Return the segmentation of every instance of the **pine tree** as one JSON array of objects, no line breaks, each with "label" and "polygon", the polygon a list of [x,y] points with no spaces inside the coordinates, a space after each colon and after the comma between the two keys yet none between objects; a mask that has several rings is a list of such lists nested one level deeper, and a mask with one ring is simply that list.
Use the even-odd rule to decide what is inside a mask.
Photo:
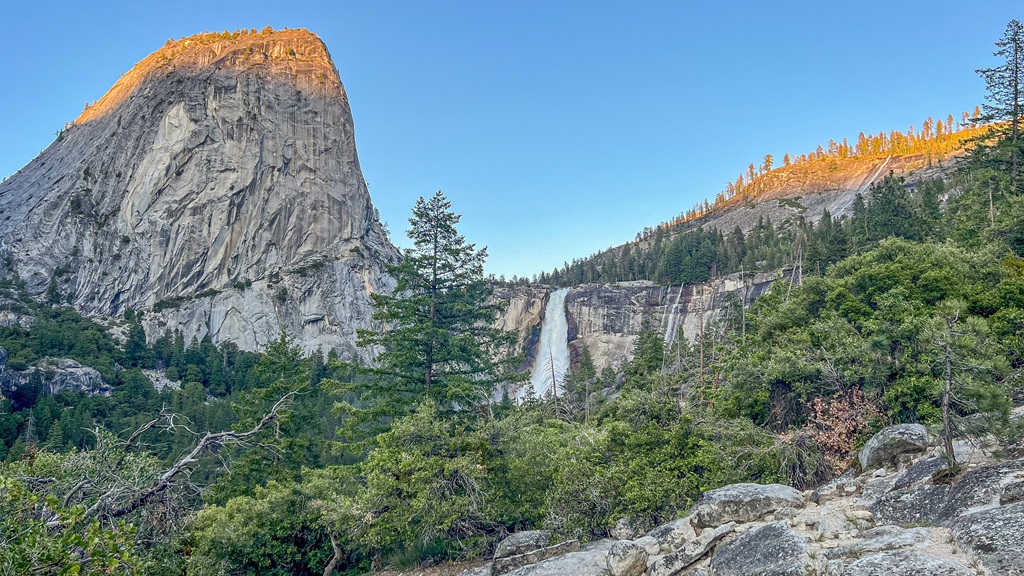
[{"label": "pine tree", "polygon": [[1009,147],[1009,156],[1011,187],[1018,192],[1023,183],[1020,172],[1020,122],[1024,109],[1024,48],[1024,26],[1016,19],[1009,22],[1002,38],[996,42],[997,49],[993,54],[1004,61],[1001,65],[990,68],[983,68],[975,71],[985,79],[988,102],[983,105],[983,113],[980,119],[987,122],[1008,122],[1008,127],[996,128]]},{"label": "pine tree", "polygon": [[146,342],[146,336],[139,317],[133,310],[129,308],[130,313],[126,312],[125,317],[129,322],[129,329],[126,341],[124,345],[124,350],[125,358],[130,366],[141,367],[149,367],[152,362],[152,352]]},{"label": "pine tree", "polygon": [[427,201],[421,197],[414,206],[408,234],[414,245],[405,251],[403,261],[388,270],[398,280],[395,293],[373,295],[377,311],[373,317],[387,327],[380,332],[360,331],[359,344],[380,350],[373,372],[382,395],[414,401],[429,395],[441,406],[471,406],[488,397],[493,386],[509,377],[511,365],[509,354],[513,340],[511,334],[491,327],[497,307],[489,301],[491,290],[482,272],[487,252],[466,241],[456,228],[461,216],[452,212],[450,201],[439,191]]}]

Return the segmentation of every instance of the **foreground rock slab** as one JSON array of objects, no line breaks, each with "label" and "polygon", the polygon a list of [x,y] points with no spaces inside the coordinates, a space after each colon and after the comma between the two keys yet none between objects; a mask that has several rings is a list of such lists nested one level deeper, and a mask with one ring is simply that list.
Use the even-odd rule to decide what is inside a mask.
[{"label": "foreground rock slab", "polygon": [[1024,576],[1024,501],[977,512],[960,517],[952,524],[951,528],[958,544],[976,554],[985,568],[992,574],[1007,576]]},{"label": "foreground rock slab", "polygon": [[861,555],[909,548],[927,543],[929,539],[929,532],[927,528],[917,527],[919,528],[906,529],[896,526],[881,526],[867,531],[860,535],[860,540],[857,544],[828,550],[824,555],[828,558],[835,558],[845,556]]},{"label": "foreground rock slab", "polygon": [[807,552],[807,542],[805,537],[790,529],[785,522],[774,522],[751,530],[719,546],[715,552],[711,562],[711,573],[718,576],[805,576],[810,567],[810,558]]},{"label": "foreground rock slab", "polygon": [[892,491],[882,496],[869,508],[878,522],[905,526],[910,525],[932,524],[936,521],[946,504],[949,487],[944,485],[922,485]]},{"label": "foreground rock slab", "polygon": [[854,562],[842,572],[842,576],[972,576],[974,572],[955,560],[944,559],[918,551],[905,551],[885,552],[865,557]]},{"label": "foreground rock slab", "polygon": [[1024,459],[1020,459],[977,468],[966,473],[955,482],[949,492],[946,504],[938,518],[939,522],[948,523],[963,515],[997,506],[1003,503],[1010,503],[1013,499],[1012,495],[1024,488]]},{"label": "foreground rock slab", "polygon": [[765,485],[744,483],[727,486],[704,493],[694,508],[692,514],[695,525],[702,527],[715,527],[731,522],[749,522],[757,520],[769,513],[775,512],[783,508],[804,508],[803,494],[792,487],[778,484]]}]

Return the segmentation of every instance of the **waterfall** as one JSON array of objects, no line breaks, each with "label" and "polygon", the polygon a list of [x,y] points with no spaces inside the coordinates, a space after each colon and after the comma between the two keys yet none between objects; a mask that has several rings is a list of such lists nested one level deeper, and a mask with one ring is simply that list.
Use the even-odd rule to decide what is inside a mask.
[{"label": "waterfall", "polygon": [[[570,366],[570,357],[568,345],[568,325],[565,307],[565,299],[569,289],[560,289],[551,293],[546,307],[531,380],[537,398],[543,398],[552,389],[557,395],[559,385],[563,383]],[[524,392],[520,392],[520,400]]]},{"label": "waterfall", "polygon": [[671,284],[666,289],[665,300],[665,304],[662,316],[660,323],[660,327],[663,331],[667,333],[667,323],[669,312],[671,308],[670,302],[671,300]]},{"label": "waterfall", "polygon": [[675,341],[678,324],[678,307],[681,294],[685,286],[680,284],[680,286],[674,302],[670,308],[670,312],[665,330],[664,343],[666,347],[671,345]]}]

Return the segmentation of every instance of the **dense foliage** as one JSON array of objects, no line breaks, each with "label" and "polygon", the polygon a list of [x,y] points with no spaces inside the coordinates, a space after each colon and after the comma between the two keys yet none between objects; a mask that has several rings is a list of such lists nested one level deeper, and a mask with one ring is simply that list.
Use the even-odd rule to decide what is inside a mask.
[{"label": "dense foliage", "polygon": [[[935,325],[952,305],[960,309],[958,322],[970,328],[975,342],[956,352],[983,374],[978,385],[1000,387],[1012,373],[1010,365],[1021,353],[1012,319],[1024,306],[1024,280],[1011,266],[990,254],[971,253],[948,243],[916,243],[895,239],[883,241],[877,248],[837,263],[822,277],[810,277],[788,295],[781,285],[758,301],[748,324],[746,338],[726,360],[731,385],[720,393],[720,409],[782,430],[805,420],[809,401],[816,396],[833,396],[855,389],[880,396],[888,416],[895,421],[937,422],[942,366],[935,357],[941,353]],[[1005,399],[997,390],[975,390],[973,394]]]}]

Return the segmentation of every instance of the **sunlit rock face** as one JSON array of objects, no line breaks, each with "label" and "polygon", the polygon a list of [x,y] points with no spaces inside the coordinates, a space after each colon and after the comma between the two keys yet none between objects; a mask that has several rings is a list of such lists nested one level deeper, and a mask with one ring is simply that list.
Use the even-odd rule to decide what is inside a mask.
[{"label": "sunlit rock face", "polygon": [[226,36],[211,34],[171,42],[136,65],[104,97],[91,106],[38,157],[0,186],[0,245],[6,274],[17,273],[35,295],[56,291],[83,312],[118,316],[129,306],[145,312],[147,333],[152,339],[167,330],[181,330],[187,339],[209,335],[217,342],[233,341],[244,349],[260,349],[286,330],[305,350],[333,348],[348,359],[367,354],[354,347],[356,328],[373,328],[370,294],[394,287],[384,267],[398,257],[375,213],[359,166],[350,107],[340,77],[322,40],[305,29]]}]

